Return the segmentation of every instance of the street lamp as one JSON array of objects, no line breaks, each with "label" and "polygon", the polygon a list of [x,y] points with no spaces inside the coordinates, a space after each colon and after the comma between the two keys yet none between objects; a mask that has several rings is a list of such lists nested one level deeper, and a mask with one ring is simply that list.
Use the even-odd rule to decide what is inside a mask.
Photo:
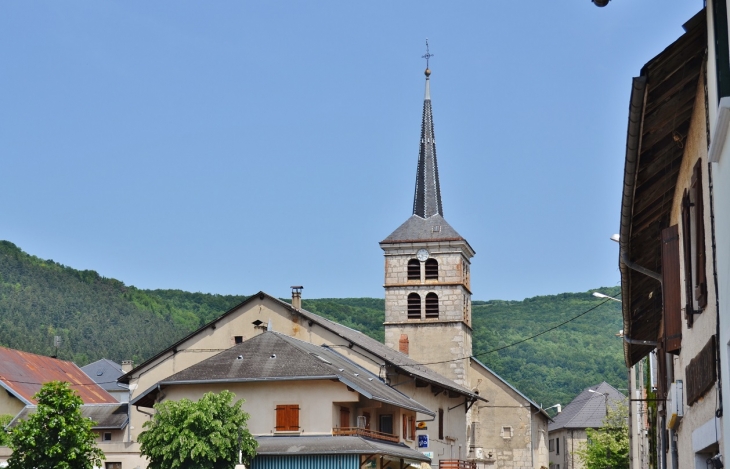
[{"label": "street lamp", "polygon": [[609,299],[621,303],[623,302],[619,299],[603,294],[599,292],[593,292],[592,294],[594,297],[601,298]]}]

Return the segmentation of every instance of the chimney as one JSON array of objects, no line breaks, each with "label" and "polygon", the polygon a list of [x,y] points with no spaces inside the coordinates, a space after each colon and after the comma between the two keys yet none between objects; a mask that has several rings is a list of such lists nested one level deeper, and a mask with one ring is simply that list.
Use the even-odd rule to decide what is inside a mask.
[{"label": "chimney", "polygon": [[121,363],[122,370],[125,374],[132,370],[133,368],[133,361],[131,360],[123,360]]},{"label": "chimney", "polygon": [[407,334],[401,334],[399,341],[399,351],[404,354],[407,355],[409,354],[409,340]]},{"label": "chimney", "polygon": [[303,287],[304,286],[291,286],[292,292],[292,305],[295,309],[300,310],[302,305],[301,302],[301,294]]}]

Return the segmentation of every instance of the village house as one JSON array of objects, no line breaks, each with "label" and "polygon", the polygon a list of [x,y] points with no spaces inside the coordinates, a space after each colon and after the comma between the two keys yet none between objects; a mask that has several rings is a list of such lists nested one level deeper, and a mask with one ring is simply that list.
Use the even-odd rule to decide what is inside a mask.
[{"label": "village house", "polygon": [[[652,427],[645,442],[632,448],[651,447],[651,457],[644,462],[659,467],[707,467],[708,462],[723,452],[721,388],[718,378],[718,345],[719,319],[718,280],[728,273],[718,271],[712,213],[727,212],[727,201],[716,198],[711,176],[716,169],[708,153],[713,118],[717,104],[714,50],[708,54],[707,11],[703,10],[684,25],[685,33],[642,68],[640,75],[632,81],[619,240],[622,292],[624,348],[626,364],[630,368],[656,349],[657,363],[656,395],[630,397],[654,404],[649,410],[648,420]],[[631,416],[632,427],[640,423],[635,414]],[[632,431],[632,438],[643,437]]]},{"label": "village house", "polygon": [[550,465],[552,469],[583,469],[584,465],[581,459],[577,456],[576,452],[585,447],[588,440],[586,429],[595,429],[604,426],[604,420],[610,409],[614,409],[620,404],[627,405],[626,396],[604,381],[598,385],[592,386],[584,390],[559,412],[549,424],[549,451]]}]

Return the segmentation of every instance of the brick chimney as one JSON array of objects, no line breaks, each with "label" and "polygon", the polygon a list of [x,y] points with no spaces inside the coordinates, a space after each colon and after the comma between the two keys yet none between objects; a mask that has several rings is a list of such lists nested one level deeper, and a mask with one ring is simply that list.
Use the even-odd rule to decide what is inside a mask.
[{"label": "brick chimney", "polygon": [[292,292],[292,305],[295,309],[300,310],[302,306],[301,301],[301,291],[302,293],[303,286],[291,286]]},{"label": "brick chimney", "polygon": [[133,369],[133,361],[131,360],[124,360],[121,362],[122,372],[127,373]]},{"label": "brick chimney", "polygon": [[401,334],[399,341],[399,351],[407,355],[409,354],[409,342],[408,335],[406,334]]}]

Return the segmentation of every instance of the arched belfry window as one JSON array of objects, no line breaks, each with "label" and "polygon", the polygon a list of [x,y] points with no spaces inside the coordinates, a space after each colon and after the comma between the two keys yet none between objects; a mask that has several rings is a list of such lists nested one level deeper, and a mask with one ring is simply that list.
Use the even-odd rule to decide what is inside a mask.
[{"label": "arched belfry window", "polygon": [[439,315],[439,307],[438,294],[431,292],[426,295],[426,310],[425,317],[428,319],[438,319]]},{"label": "arched belfry window", "polygon": [[428,258],[425,263],[425,279],[438,279],[438,261],[432,258]]},{"label": "arched belfry window", "polygon": [[408,270],[407,275],[408,280],[420,280],[420,262],[416,259],[409,259],[407,269]]},{"label": "arched belfry window", "polygon": [[421,319],[421,296],[417,293],[409,293],[407,302],[408,306],[407,315],[408,319]]}]

